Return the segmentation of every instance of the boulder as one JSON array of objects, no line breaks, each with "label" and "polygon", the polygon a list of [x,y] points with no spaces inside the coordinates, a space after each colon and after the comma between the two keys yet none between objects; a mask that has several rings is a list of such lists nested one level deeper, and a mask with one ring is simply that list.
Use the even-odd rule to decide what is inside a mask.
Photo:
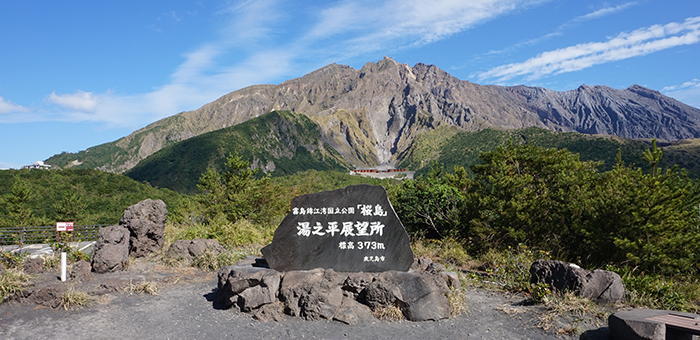
[{"label": "boulder", "polygon": [[146,199],[126,209],[119,223],[122,226],[126,227],[130,231],[129,248],[129,252],[131,256],[138,257],[144,257],[151,253],[159,250],[163,247],[164,241],[164,229],[167,216],[167,211],[165,203],[161,200],[156,200]]},{"label": "boulder", "polygon": [[626,289],[619,274],[609,271],[597,269],[586,275],[583,286],[581,289],[581,296],[598,302],[599,303],[608,304],[625,301]]},{"label": "boulder", "polygon": [[568,290],[576,293],[582,296],[596,301],[600,303],[612,303],[625,300],[625,287],[619,275],[613,272],[602,270],[589,271],[581,268],[575,264],[552,260],[545,260],[539,259],[530,267],[531,283],[544,283],[550,286],[551,289],[561,291]]},{"label": "boulder", "polygon": [[72,267],[69,275],[69,279],[73,281],[86,282],[90,280],[92,275],[91,273],[92,269],[90,263],[85,260],[81,259],[75,263]]},{"label": "boulder", "polygon": [[611,314],[608,319],[608,323],[610,334],[610,339],[625,339],[668,340],[672,339],[676,340],[693,340],[698,338],[690,334],[684,333],[667,328],[663,322],[649,320],[649,318],[672,314],[700,321],[700,316],[695,314],[677,312],[666,310],[640,309],[635,309],[627,311],[622,311]]},{"label": "boulder", "polygon": [[439,263],[430,263],[426,269],[424,270],[432,274],[438,274],[447,271],[446,267],[443,265]]},{"label": "boulder", "polygon": [[344,293],[343,295],[342,286],[346,278],[331,269],[318,269],[307,271],[296,271],[286,272],[282,280],[280,288],[279,297],[285,307],[285,312],[293,316],[299,316],[309,320],[326,319],[330,320],[336,315],[342,304]]},{"label": "boulder", "polygon": [[356,272],[358,273],[347,273],[347,277],[343,285],[343,290],[351,293],[356,295],[363,291],[367,286],[371,284],[374,279],[374,275],[371,273]]},{"label": "boulder", "polygon": [[98,232],[98,238],[93,251],[91,262],[93,271],[99,273],[113,272],[125,269],[129,259],[129,230],[122,226],[112,226],[101,228]]},{"label": "boulder", "polygon": [[0,276],[3,276],[5,273],[6,269],[4,265],[4,263],[0,262]]},{"label": "boulder", "polygon": [[273,320],[276,321],[281,321],[284,316],[284,307],[281,302],[277,301],[269,304],[266,304],[255,310],[253,314],[253,318],[259,321],[266,322]]},{"label": "boulder", "polygon": [[35,258],[28,258],[24,261],[23,268],[24,272],[28,274],[36,274],[43,273],[43,259],[39,257]]},{"label": "boulder", "polygon": [[461,288],[461,282],[460,282],[458,274],[455,272],[440,272],[438,275],[445,281],[448,287],[454,290],[457,290]]},{"label": "boulder", "polygon": [[340,309],[332,319],[338,321],[351,325],[371,322],[375,319],[369,307],[356,301],[352,296],[352,294],[348,295],[346,294],[343,298]]},{"label": "boulder", "polygon": [[432,262],[431,258],[425,257],[418,257],[414,258],[413,262],[410,268],[411,269],[419,271],[425,271]]},{"label": "boulder", "polygon": [[449,291],[447,284],[441,277],[424,272],[414,271],[408,272],[391,271],[382,273],[377,276],[377,281],[382,281],[389,284],[387,287],[392,287],[391,292],[396,298],[396,303],[400,308],[405,317],[409,320],[414,321],[439,320],[449,318],[451,313],[451,308],[448,300],[445,294]]},{"label": "boulder", "polygon": [[219,269],[218,276],[218,284],[216,300],[217,304],[225,308],[229,308],[235,304],[243,311],[246,312],[276,301],[281,279],[281,274],[277,271],[266,268],[243,266],[230,266]]},{"label": "boulder", "polygon": [[207,250],[211,252],[215,255],[218,255],[225,252],[225,250],[216,239],[195,239],[193,240],[178,240],[172,243],[165,256],[175,259],[181,259],[179,258],[190,260],[203,254]]},{"label": "boulder", "polygon": [[401,296],[400,290],[391,282],[380,280],[373,282],[365,288],[359,296],[359,300],[364,304],[368,306],[373,310],[375,310],[379,308],[392,306],[397,301],[397,296]]}]

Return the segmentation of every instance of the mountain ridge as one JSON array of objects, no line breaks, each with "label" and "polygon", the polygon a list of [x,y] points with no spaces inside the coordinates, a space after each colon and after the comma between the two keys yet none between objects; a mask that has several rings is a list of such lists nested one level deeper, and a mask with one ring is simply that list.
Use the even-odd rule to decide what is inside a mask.
[{"label": "mountain ridge", "polygon": [[[66,153],[46,159],[47,164],[62,166],[80,163],[108,171],[123,172],[134,167],[138,162],[164,147],[200,134],[235,125],[274,110],[283,110],[305,114],[320,126],[323,140],[334,148],[355,166],[374,166],[396,162],[398,156],[407,150],[419,134],[445,125],[454,126],[463,131],[479,131],[487,128],[510,129],[537,127],[556,131],[614,135],[626,138],[655,138],[671,140],[700,137],[700,110],[687,105],[653,90],[636,85],[620,90],[600,85],[591,86],[583,85],[573,90],[560,92],[538,87],[482,85],[458,79],[436,66],[419,63],[412,67],[387,57],[375,63],[369,62],[358,70],[345,65],[331,64],[300,77],[275,85],[255,85],[232,92],[196,110],[184,112],[155,122],[119,140],[94,147],[76,154]],[[98,161],[91,155],[100,155]]]}]

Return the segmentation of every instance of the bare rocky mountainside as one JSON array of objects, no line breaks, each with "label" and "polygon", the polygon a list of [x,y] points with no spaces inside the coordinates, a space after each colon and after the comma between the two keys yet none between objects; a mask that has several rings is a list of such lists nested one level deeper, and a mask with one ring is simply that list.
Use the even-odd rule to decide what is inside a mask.
[{"label": "bare rocky mountainside", "polygon": [[332,64],[299,78],[290,80],[278,85],[256,85],[232,92],[196,110],[185,112],[160,120],[116,141],[93,147],[78,153],[65,153],[51,157],[45,162],[59,166],[80,165],[120,173],[132,168],[140,161],[166,146],[198,135],[238,124],[274,110],[285,110],[304,114],[321,127],[323,139],[355,166],[363,167],[394,163],[402,152],[408,149],[419,134],[448,124],[464,131],[476,131],[488,128],[510,129],[534,126],[551,130],[613,135],[628,138],[653,138],[675,140],[700,137],[700,110],[663,95],[659,92],[636,85],[620,90],[602,86],[582,86],[574,90],[559,92],[542,88],[522,86],[506,87],[489,85],[485,86],[458,79],[435,66],[420,63],[411,67],[386,57],[377,63],[368,63],[359,70],[347,66]]}]

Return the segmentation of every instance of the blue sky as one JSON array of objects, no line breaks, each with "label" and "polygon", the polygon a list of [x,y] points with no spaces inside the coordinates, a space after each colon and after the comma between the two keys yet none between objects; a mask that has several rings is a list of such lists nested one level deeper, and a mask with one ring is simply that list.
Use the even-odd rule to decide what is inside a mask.
[{"label": "blue sky", "polygon": [[561,0],[480,0],[292,1],[263,0],[245,1],[2,1],[0,9],[0,168],[16,168],[64,151],[74,152],[117,139],[157,120],[184,111],[196,109],[232,91],[254,84],[278,84],[335,62],[357,68],[387,56],[412,66],[419,62],[436,65],[460,79],[482,84],[539,86],[561,91],[574,89],[583,84],[624,88],[638,83],[700,108],[700,1],[679,0],[599,1]]}]

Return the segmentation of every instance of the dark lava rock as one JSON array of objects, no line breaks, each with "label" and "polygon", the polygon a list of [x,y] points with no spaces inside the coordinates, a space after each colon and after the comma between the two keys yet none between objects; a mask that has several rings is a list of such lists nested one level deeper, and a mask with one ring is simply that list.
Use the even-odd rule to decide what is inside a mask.
[{"label": "dark lava rock", "polygon": [[92,266],[92,270],[98,273],[102,273],[113,272],[125,269],[129,259],[129,230],[122,226],[112,226],[101,228],[98,232],[98,239],[95,245],[91,261]]},{"label": "dark lava rock", "polygon": [[126,209],[119,223],[130,231],[129,252],[130,255],[136,257],[144,257],[151,253],[159,250],[163,247],[164,241],[164,232],[165,222],[167,218],[167,211],[165,203],[161,200],[156,200],[146,199]]}]

